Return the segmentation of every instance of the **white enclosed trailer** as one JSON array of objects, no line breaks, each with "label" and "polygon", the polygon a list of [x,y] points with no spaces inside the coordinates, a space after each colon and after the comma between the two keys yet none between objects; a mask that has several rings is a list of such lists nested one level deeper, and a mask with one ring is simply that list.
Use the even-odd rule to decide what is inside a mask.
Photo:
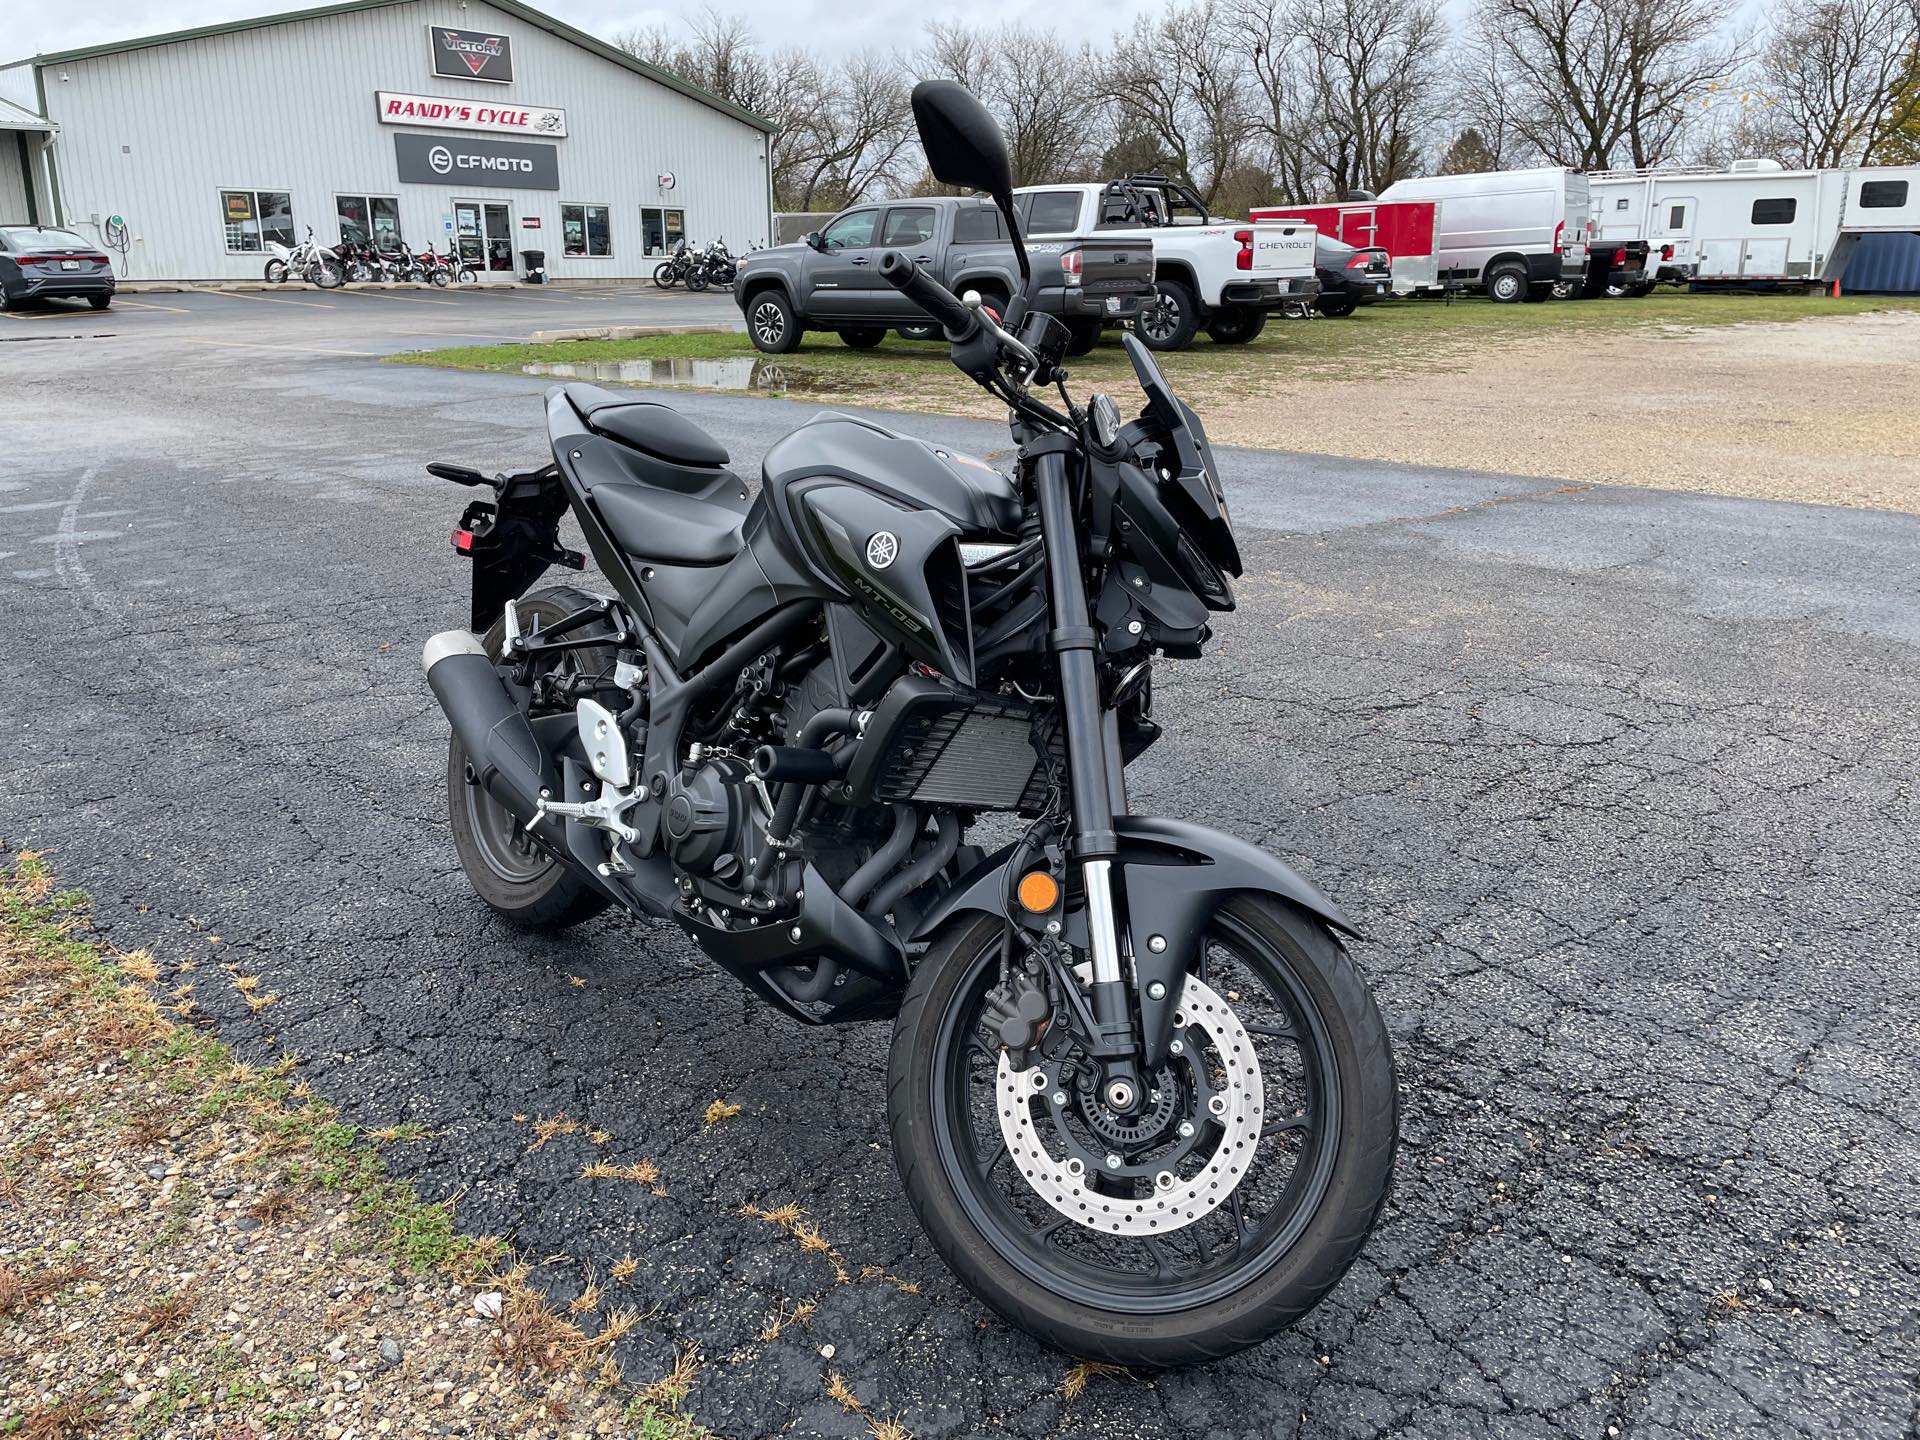
[{"label": "white enclosed trailer", "polygon": [[1920,166],[1791,171],[1766,160],[1743,160],[1726,170],[1696,169],[1603,173],[1589,177],[1595,244],[1644,238],[1663,279],[1709,283],[1791,282],[1826,285],[1839,278],[1862,234],[1920,232]]}]

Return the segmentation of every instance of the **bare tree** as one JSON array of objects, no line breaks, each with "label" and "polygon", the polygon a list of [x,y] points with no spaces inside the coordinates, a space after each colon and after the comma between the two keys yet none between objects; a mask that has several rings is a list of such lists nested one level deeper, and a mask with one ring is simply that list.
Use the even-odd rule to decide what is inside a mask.
[{"label": "bare tree", "polygon": [[1525,0],[1477,0],[1473,33],[1508,102],[1514,134],[1549,162],[1589,170],[1607,169],[1623,163],[1642,168],[1662,163],[1676,154],[1691,113],[1686,103],[1708,85],[1733,73],[1742,60],[1742,46],[1726,36],[1730,0]]},{"label": "bare tree", "polygon": [[1444,106],[1438,60],[1441,23],[1437,0],[1406,0],[1387,6],[1372,0],[1293,0],[1292,25],[1306,39],[1302,54],[1309,121],[1300,138],[1315,156],[1328,187],[1336,198],[1353,189],[1378,190],[1414,173],[1422,150],[1432,141]]},{"label": "bare tree", "polygon": [[1100,64],[1087,46],[1073,51],[1051,32],[1010,25],[991,31],[954,22],[932,22],[928,27],[928,43],[914,61],[918,78],[952,78],[967,86],[995,113],[1005,131],[1017,184],[1041,184],[1077,178],[1086,171],[1094,152],[1101,97],[1095,78]]},{"label": "bare tree", "polygon": [[1151,144],[1175,162],[1178,177],[1192,186],[1210,207],[1228,175],[1244,163],[1256,133],[1249,82],[1250,63],[1236,30],[1234,14],[1219,0],[1191,0],[1157,19],[1141,16],[1130,33],[1117,38],[1100,85],[1110,106],[1115,140],[1131,145]]},{"label": "bare tree", "polygon": [[1824,0],[1808,9],[1782,11],[1760,59],[1758,79],[1761,106],[1748,129],[1758,149],[1788,164],[1809,167],[1843,166],[1886,155],[1903,130],[1920,126],[1920,7],[1911,0]]}]

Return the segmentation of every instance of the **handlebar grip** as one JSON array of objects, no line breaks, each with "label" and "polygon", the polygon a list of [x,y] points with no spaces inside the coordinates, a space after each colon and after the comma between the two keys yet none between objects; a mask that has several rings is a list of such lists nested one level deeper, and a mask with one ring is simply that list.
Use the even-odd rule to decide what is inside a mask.
[{"label": "handlebar grip", "polygon": [[898,249],[889,249],[881,257],[878,273],[942,325],[950,339],[963,340],[971,337],[979,327],[976,316],[949,290]]}]

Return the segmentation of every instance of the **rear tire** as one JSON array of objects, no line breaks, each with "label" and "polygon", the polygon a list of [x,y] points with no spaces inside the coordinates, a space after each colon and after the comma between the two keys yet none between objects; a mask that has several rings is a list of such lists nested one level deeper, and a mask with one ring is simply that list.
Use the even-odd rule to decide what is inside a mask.
[{"label": "rear tire", "polygon": [[264,280],[271,284],[281,284],[288,278],[288,267],[284,260],[276,258],[267,262],[264,268],[263,275]]},{"label": "rear tire", "polygon": [[991,982],[1003,921],[977,916],[950,924],[916,966],[894,1030],[889,1071],[888,1111],[895,1162],[920,1222],[958,1278],[1007,1320],[1068,1354],[1124,1365],[1168,1366],[1210,1361],[1257,1343],[1303,1316],[1336,1285],[1365,1242],[1390,1192],[1396,1134],[1397,1089],[1389,1037],[1366,984],[1342,948],[1319,922],[1277,897],[1245,893],[1231,899],[1208,926],[1209,944],[1222,932],[1253,954],[1301,1004],[1317,1034],[1313,1070],[1330,1099],[1317,1109],[1327,1128],[1316,1144],[1315,1179],[1284,1214],[1255,1221],[1252,1257],[1242,1267],[1237,1246],[1215,1278],[1196,1277],[1191,1291],[1155,1294],[1111,1278],[1090,1293],[1063,1293],[1090,1283],[1027,1250],[987,1193],[994,1162],[981,1164],[979,1122],[956,1113],[953,1053],[982,1044],[968,1019],[980,1016],[979,995]]},{"label": "rear tire", "polygon": [[1250,343],[1262,333],[1267,322],[1267,312],[1251,306],[1222,306],[1213,312],[1206,325],[1207,334],[1216,344],[1237,345]]},{"label": "rear tire", "polygon": [[939,326],[930,324],[915,324],[896,327],[896,333],[901,339],[911,341],[929,341],[941,338],[942,332]]},{"label": "rear tire", "polygon": [[88,297],[88,303],[94,311],[106,311],[111,307],[113,297],[109,295],[94,295]]},{"label": "rear tire", "polygon": [[1353,297],[1346,295],[1332,295],[1323,293],[1315,301],[1316,308],[1323,317],[1334,318],[1343,318],[1351,315],[1357,306]]},{"label": "rear tire", "polygon": [[1104,327],[1098,322],[1077,322],[1069,326],[1069,338],[1064,349],[1065,356],[1076,358],[1089,354],[1098,344]]},{"label": "rear tire", "polygon": [[1189,347],[1200,325],[1199,306],[1191,288],[1177,279],[1156,281],[1156,298],[1143,308],[1134,323],[1136,333],[1147,348],[1156,351],[1176,351]]},{"label": "rear tire", "polygon": [[877,327],[861,327],[857,328],[842,329],[838,333],[840,338],[848,347],[861,350],[870,350],[880,345],[886,337],[886,329]]},{"label": "rear tire", "polygon": [[[450,737],[447,770],[450,824],[459,861],[477,896],[502,919],[519,928],[543,933],[561,930],[597,915],[612,902],[599,888],[565,864],[524,842],[524,828],[482,786],[467,780],[468,758],[457,734]],[[553,587],[521,598],[516,605],[522,620],[550,624],[595,602],[593,596],[565,587]],[[610,670],[617,658],[610,647],[564,652],[559,663],[576,665],[584,671]],[[489,655],[497,660],[503,643],[504,620],[495,623],[484,639]],[[590,634],[611,629],[603,621],[578,633]]]},{"label": "rear tire", "polygon": [[1517,303],[1526,299],[1529,293],[1528,275],[1525,267],[1512,262],[1496,266],[1486,279],[1486,291],[1490,299],[1497,303]]},{"label": "rear tire", "polygon": [[1549,284],[1531,285],[1523,297],[1523,303],[1536,304],[1545,302],[1553,298],[1553,286]]},{"label": "rear tire", "polygon": [[791,303],[783,292],[777,289],[766,289],[755,294],[749,303],[747,316],[749,336],[755,347],[764,354],[789,354],[797,348],[804,334]]}]

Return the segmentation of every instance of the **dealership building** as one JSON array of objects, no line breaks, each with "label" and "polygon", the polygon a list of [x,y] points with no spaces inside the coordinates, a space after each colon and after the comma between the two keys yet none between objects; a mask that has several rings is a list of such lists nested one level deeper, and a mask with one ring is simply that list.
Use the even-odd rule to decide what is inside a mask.
[{"label": "dealership building", "polygon": [[739,252],[772,234],[768,122],[516,0],[348,0],[318,8],[32,57],[0,68],[0,222],[63,225],[107,249],[122,280],[208,281],[260,278],[271,240],[292,246],[310,231],[323,244],[370,239],[382,247],[457,249],[490,280],[518,279],[524,250],[542,250],[554,279],[621,280],[648,275],[673,241],[723,238]]}]

